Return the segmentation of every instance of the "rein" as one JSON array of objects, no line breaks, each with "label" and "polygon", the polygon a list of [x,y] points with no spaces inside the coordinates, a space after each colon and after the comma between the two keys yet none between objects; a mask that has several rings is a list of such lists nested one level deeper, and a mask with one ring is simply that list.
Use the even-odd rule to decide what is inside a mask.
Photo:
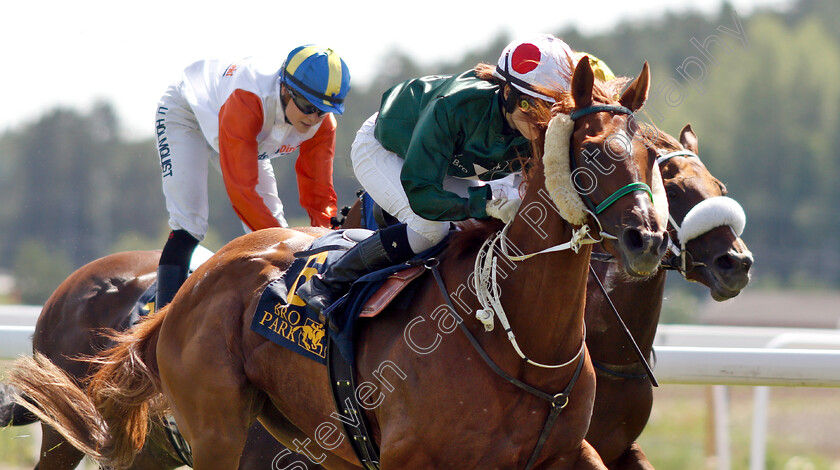
[{"label": "rein", "polygon": [[492,331],[494,327],[494,315],[498,318],[512,346],[519,357],[534,366],[551,369],[560,368],[570,364],[581,356],[585,348],[585,328],[580,350],[574,357],[564,363],[548,365],[533,361],[524,354],[519,346],[501,302],[501,290],[497,282],[498,262],[497,249],[510,261],[521,261],[540,254],[568,249],[577,253],[582,245],[596,243],[600,241],[591,238],[583,238],[589,235],[588,226],[584,225],[580,229],[573,231],[573,236],[571,241],[561,245],[557,245],[530,255],[512,256],[508,253],[507,240],[506,235],[512,221],[507,223],[503,229],[485,241],[476,257],[473,280],[475,291],[482,308],[476,310],[476,318],[484,324],[485,331]]},{"label": "rein", "polygon": [[[743,229],[745,221],[742,210],[736,201],[724,196],[719,196],[707,199],[691,208],[683,220],[684,226],[686,220],[696,220],[708,215],[702,222],[695,223],[688,236],[683,236],[684,229],[669,212],[669,221],[676,231],[679,246],[669,237],[669,248],[674,255],[663,260],[661,267],[678,271],[684,278],[696,267],[707,266],[701,262],[695,262],[686,248],[687,242],[703,234],[717,226],[728,225],[738,237]],[[701,159],[696,153],[686,150],[679,150],[659,155],[656,162],[659,166],[671,159],[680,156]],[[593,365],[605,373],[620,378],[637,379],[641,376],[621,374],[606,366],[593,361]],[[603,286],[593,271],[594,276],[627,335],[631,335]],[[592,260],[606,262],[615,262],[609,254],[599,254],[598,258],[593,255]],[[649,366],[643,357],[640,361],[646,371],[649,371]],[[726,213],[722,215],[714,212],[722,208]],[[654,375],[649,375],[652,382],[656,386]],[[631,342],[637,349],[636,342]]]},{"label": "rein", "polygon": [[[575,372],[564,390],[554,395],[544,392],[517,379],[500,368],[489,356],[467,327],[455,309],[438,269],[438,262],[435,258],[427,261],[425,267],[431,270],[447,306],[456,317],[459,327],[473,347],[492,370],[509,383],[549,403],[551,408],[525,470],[533,468],[550,433],[558,418],[569,402],[569,396],[582,371],[586,356],[585,331],[585,324],[580,348],[573,358],[561,364],[547,365],[530,360],[520,349],[500,301],[501,291],[496,281],[498,270],[497,257],[494,252],[498,249],[509,261],[522,261],[537,255],[569,249],[577,253],[583,245],[597,243],[608,237],[616,238],[604,232],[597,215],[623,196],[637,190],[645,190],[653,200],[652,192],[649,186],[643,183],[631,183],[618,190],[597,206],[587,199],[590,214],[599,226],[600,239],[595,239],[591,236],[589,227],[586,223],[573,231],[572,238],[569,242],[551,247],[532,254],[511,256],[508,252],[507,232],[513,220],[509,221],[502,230],[485,242],[477,254],[474,275],[474,283],[477,295],[482,308],[476,311],[476,316],[484,325],[486,331],[493,330],[493,314],[498,317],[516,353],[529,364],[539,367],[553,369],[564,367],[577,362]],[[574,120],[586,115],[599,112],[611,112],[632,115],[632,111],[625,107],[613,105],[595,105],[572,112],[569,119]],[[575,158],[570,158],[572,166]]]},{"label": "rein", "polygon": [[601,281],[595,272],[590,262],[589,269],[590,272],[597,282],[597,283],[608,302],[618,321],[630,343],[634,349],[634,352],[642,365],[652,385],[655,387],[659,386],[658,382],[655,377],[651,368],[631,333],[621,317],[617,309],[613,303]]}]

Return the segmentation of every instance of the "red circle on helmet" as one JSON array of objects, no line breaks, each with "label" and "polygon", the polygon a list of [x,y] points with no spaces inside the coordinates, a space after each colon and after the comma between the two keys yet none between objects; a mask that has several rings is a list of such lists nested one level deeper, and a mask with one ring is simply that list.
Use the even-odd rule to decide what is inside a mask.
[{"label": "red circle on helmet", "polygon": [[513,52],[511,59],[511,68],[516,72],[520,74],[525,74],[535,69],[539,65],[541,56],[540,50],[536,45],[529,43],[522,43]]}]

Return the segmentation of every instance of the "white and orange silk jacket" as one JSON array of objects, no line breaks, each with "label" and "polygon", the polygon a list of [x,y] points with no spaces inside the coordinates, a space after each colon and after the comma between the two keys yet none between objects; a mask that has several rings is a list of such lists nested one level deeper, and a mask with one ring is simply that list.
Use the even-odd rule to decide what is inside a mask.
[{"label": "white and orange silk jacket", "polygon": [[295,165],[300,204],[307,212],[313,226],[329,227],[331,217],[336,214],[337,197],[333,185],[333,167],[336,133],[336,122],[333,114],[327,114],[320,125],[306,133],[300,133],[286,121],[283,107],[280,100],[279,65],[246,59],[234,63],[212,60],[199,61],[189,66],[184,72],[184,97],[191,106],[203,133],[210,146],[219,153],[223,178],[229,198],[235,211],[243,222],[252,230],[280,226],[255,189],[259,176],[258,160],[280,157],[301,149]]}]

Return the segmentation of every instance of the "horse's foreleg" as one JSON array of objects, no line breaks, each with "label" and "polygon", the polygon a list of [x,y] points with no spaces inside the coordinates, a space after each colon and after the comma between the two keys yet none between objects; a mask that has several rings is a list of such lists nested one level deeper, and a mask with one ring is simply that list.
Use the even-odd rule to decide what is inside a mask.
[{"label": "horse's foreleg", "polygon": [[573,469],[578,470],[608,470],[596,450],[584,439],[581,446],[581,453]]},{"label": "horse's foreleg", "polygon": [[40,470],[72,470],[77,466],[85,455],[66,441],[54,428],[42,424],[42,438],[39,456],[39,461],[36,468]]},{"label": "horse's foreleg", "polygon": [[654,468],[648,460],[646,456],[636,441],[631,446],[626,449],[624,453],[616,460],[614,464],[610,465],[610,470],[654,470]]}]

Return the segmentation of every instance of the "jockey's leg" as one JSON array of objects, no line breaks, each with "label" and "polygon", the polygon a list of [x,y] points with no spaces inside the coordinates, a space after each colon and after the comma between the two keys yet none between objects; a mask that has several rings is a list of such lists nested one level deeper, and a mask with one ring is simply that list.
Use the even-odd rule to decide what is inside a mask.
[{"label": "jockey's leg", "polygon": [[[323,318],[323,310],[340,298],[353,282],[363,275],[381,269],[406,261],[415,255],[410,246],[407,233],[407,225],[399,224],[378,231],[360,242],[341,257],[322,274],[315,275],[295,292]],[[336,325],[330,322],[330,327],[336,330]]]},{"label": "jockey's leg", "polygon": [[170,233],[169,239],[164,247],[157,270],[157,282],[156,289],[155,310],[158,311],[170,302],[186,279],[188,274],[190,259],[199,241],[184,230],[175,230]]},{"label": "jockey's leg", "polygon": [[205,140],[191,107],[182,96],[180,88],[183,84],[179,83],[171,86],[160,100],[156,118],[159,154],[162,173],[162,186],[172,231],[161,255],[158,273],[155,309],[159,310],[171,301],[186,277],[192,252],[207,232],[209,211],[207,182],[209,166],[214,153]]},{"label": "jockey's leg", "polygon": [[[350,250],[322,275],[312,277],[295,292],[323,317],[322,311],[340,297],[354,280],[363,274],[405,261],[440,242],[448,231],[449,223],[422,219],[411,210],[408,198],[399,179],[404,160],[396,154],[385,149],[373,136],[376,114],[365,122],[358,132],[351,149],[351,157],[356,177],[371,197],[388,213],[398,219],[402,223],[379,231]],[[336,325],[331,322],[330,327],[334,329]]]}]

